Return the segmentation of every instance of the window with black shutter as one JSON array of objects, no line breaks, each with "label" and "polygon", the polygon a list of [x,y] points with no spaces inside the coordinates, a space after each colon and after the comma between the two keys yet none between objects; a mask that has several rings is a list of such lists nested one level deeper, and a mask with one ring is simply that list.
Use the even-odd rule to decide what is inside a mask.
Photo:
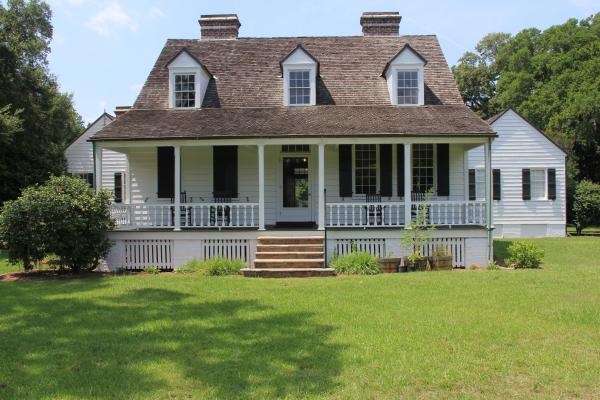
[{"label": "window with black shutter", "polygon": [[339,145],[338,154],[339,152],[339,197],[351,197],[353,192],[352,187],[352,145]]},{"label": "window with black shutter", "polygon": [[398,196],[403,197],[405,193],[404,190],[405,183],[404,168],[404,144],[398,144],[397,147],[397,190]]},{"label": "window with black shutter", "polygon": [[238,146],[213,146],[213,195],[216,197],[226,196],[227,197],[238,197]]},{"label": "window with black shutter", "polygon": [[449,189],[449,144],[437,144],[437,194],[440,196],[450,196]]},{"label": "window with black shutter", "polygon": [[500,169],[493,169],[492,173],[493,177],[493,200],[501,200],[501,173]]},{"label": "window with black shutter", "polygon": [[86,175],[86,179],[85,179],[90,186],[90,187],[94,187],[94,174],[92,173],[88,173],[84,175]]},{"label": "window with black shutter", "polygon": [[393,181],[392,172],[392,145],[388,144],[381,144],[380,147],[380,194],[383,196],[392,196],[392,179]]},{"label": "window with black shutter", "polygon": [[157,198],[174,198],[175,176],[174,147],[157,147],[157,175],[158,179],[157,190]]},{"label": "window with black shutter", "polygon": [[523,169],[522,172],[522,199],[525,200],[531,200],[531,173],[530,169]]},{"label": "window with black shutter", "polygon": [[547,170],[547,182],[548,186],[547,190],[548,194],[548,199],[551,200],[556,200],[556,169],[552,168],[551,168]]},{"label": "window with black shutter", "polygon": [[121,203],[123,200],[123,178],[122,173],[118,172],[114,174],[114,202],[117,203]]},{"label": "window with black shutter", "polygon": [[469,200],[471,201],[476,200],[476,170],[474,169],[469,169],[468,174],[468,190]]}]

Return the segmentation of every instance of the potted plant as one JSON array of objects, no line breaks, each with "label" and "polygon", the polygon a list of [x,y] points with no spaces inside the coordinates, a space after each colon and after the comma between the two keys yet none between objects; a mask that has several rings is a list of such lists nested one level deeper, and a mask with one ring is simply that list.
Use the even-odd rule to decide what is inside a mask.
[{"label": "potted plant", "polygon": [[398,272],[398,268],[402,258],[398,257],[392,257],[390,252],[386,257],[379,258],[379,266],[380,270],[384,273],[393,273]]},{"label": "potted plant", "polygon": [[417,270],[425,270],[430,268],[429,260],[423,255],[423,249],[430,241],[435,228],[431,226],[427,226],[427,220],[430,206],[428,204],[432,194],[426,193],[425,200],[422,204],[417,205],[417,211],[415,220],[411,221],[404,231],[401,241],[402,247],[411,253],[404,259],[404,264],[403,269],[412,271]]},{"label": "potted plant", "polygon": [[434,270],[447,270],[452,269],[453,265],[453,259],[446,246],[436,246],[433,253],[431,258],[432,266]]}]

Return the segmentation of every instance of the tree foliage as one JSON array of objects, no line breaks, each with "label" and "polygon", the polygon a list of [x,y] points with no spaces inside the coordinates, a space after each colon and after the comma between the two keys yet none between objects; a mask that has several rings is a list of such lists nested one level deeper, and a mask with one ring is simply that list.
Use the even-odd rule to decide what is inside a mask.
[{"label": "tree foliage", "polygon": [[52,174],[58,175],[64,172],[66,165],[64,154],[65,146],[83,130],[83,123],[74,108],[71,95],[60,92],[55,77],[48,72],[48,58],[52,36],[51,11],[47,4],[38,0],[9,0],[5,6],[0,2],[0,202],[17,197],[21,189],[32,184],[44,182]]},{"label": "tree foliage", "polygon": [[582,230],[587,227],[593,225],[600,225],[600,185],[587,180],[583,180],[577,184],[574,197],[573,212],[573,218],[577,232],[577,234],[581,234]]},{"label": "tree foliage", "polygon": [[600,183],[600,13],[580,21],[572,19],[561,25],[557,25],[542,31],[534,28],[526,29],[513,36],[505,34],[491,34],[482,39],[475,51],[466,53],[452,69],[466,104],[485,118],[511,107],[520,112],[536,126],[543,130],[567,149],[570,162],[569,175],[578,181],[587,178]]},{"label": "tree foliage", "polygon": [[8,249],[9,258],[14,262],[21,261],[26,269],[30,268],[32,261],[39,260],[52,253],[60,258],[63,265],[74,270],[89,270],[96,266],[99,259],[105,257],[110,248],[110,243],[107,232],[115,226],[110,216],[109,205],[110,193],[101,190],[97,195],[81,178],[63,176],[61,177],[52,177],[43,185],[26,188],[18,199],[6,202],[0,215],[0,242]]}]

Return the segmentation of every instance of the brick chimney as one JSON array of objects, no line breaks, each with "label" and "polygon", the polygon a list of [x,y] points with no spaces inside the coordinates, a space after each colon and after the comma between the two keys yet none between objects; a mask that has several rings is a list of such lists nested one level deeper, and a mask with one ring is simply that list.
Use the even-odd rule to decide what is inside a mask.
[{"label": "brick chimney", "polygon": [[401,17],[398,12],[364,12],[359,20],[362,27],[363,36],[399,36],[399,28]]},{"label": "brick chimney", "polygon": [[236,14],[222,14],[218,15],[201,15],[199,22],[201,30],[201,37],[203,40],[208,39],[237,39],[239,34],[239,29],[241,24]]}]

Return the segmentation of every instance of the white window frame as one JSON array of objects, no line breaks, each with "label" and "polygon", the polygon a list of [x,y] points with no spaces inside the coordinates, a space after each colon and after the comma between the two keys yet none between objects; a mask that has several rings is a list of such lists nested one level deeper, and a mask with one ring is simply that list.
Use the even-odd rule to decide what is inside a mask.
[{"label": "white window frame", "polygon": [[[310,68],[291,68],[287,70],[288,85],[287,86],[287,101],[289,106],[306,106],[313,105],[312,98],[313,84],[312,79],[311,72]],[[290,84],[291,80],[290,75],[293,73],[304,73],[308,73],[308,79],[309,99],[308,103],[301,103],[291,104],[291,88]],[[301,87],[300,89],[305,89],[305,87]]]},{"label": "white window frame", "polygon": [[[486,199],[486,192],[485,194],[486,188],[486,184],[485,180],[486,176],[484,168],[476,168],[475,171],[475,176],[476,200],[479,201],[485,201]],[[479,195],[480,190],[482,191],[481,196]],[[492,188],[493,190],[493,186],[492,184]]]},{"label": "white window frame", "polygon": [[[530,192],[532,201],[543,201],[548,200],[548,185],[547,168],[530,168]],[[534,184],[533,176],[534,172],[540,172],[543,177],[543,197],[534,197],[534,192],[533,188]]]},{"label": "white window frame", "polygon": [[432,153],[433,177],[432,190],[434,194],[437,194],[437,147],[435,143],[414,143],[411,152],[411,191],[413,192],[415,191],[414,178],[415,175],[414,172],[415,165],[414,164],[415,159],[414,154],[414,145],[432,145]]},{"label": "white window frame", "polygon": [[[357,193],[356,188],[356,144],[352,144],[352,185],[353,195],[360,196],[365,196],[365,194],[361,194]],[[380,193],[380,145],[374,144],[376,147],[376,194]]]},{"label": "white window frame", "polygon": [[[172,94],[173,98],[173,108],[180,109],[189,109],[198,107],[198,98],[199,94],[198,90],[199,86],[198,81],[198,75],[195,71],[191,72],[187,72],[177,71],[172,74],[173,78]],[[176,80],[177,76],[194,76],[194,101],[193,105],[186,107],[177,107],[176,104],[177,101],[176,96],[177,91],[176,88]]]},{"label": "white window frame", "polygon": [[[314,105],[316,105],[316,63],[314,66],[308,65],[297,66],[289,65],[290,66],[284,65],[284,105],[292,107],[304,107]],[[306,72],[307,70],[309,73],[310,95],[310,100],[308,104],[290,104],[290,72]]]},{"label": "white window frame", "polygon": [[[399,106],[416,106],[420,104],[420,100],[421,88],[419,74],[419,69],[399,68],[395,68],[394,72],[396,76],[395,88],[396,104]],[[400,72],[407,73],[416,73],[417,77],[417,87],[408,87],[403,89],[417,89],[417,98],[415,103],[400,103],[398,91],[402,88],[399,87],[399,82],[398,76]]]}]

